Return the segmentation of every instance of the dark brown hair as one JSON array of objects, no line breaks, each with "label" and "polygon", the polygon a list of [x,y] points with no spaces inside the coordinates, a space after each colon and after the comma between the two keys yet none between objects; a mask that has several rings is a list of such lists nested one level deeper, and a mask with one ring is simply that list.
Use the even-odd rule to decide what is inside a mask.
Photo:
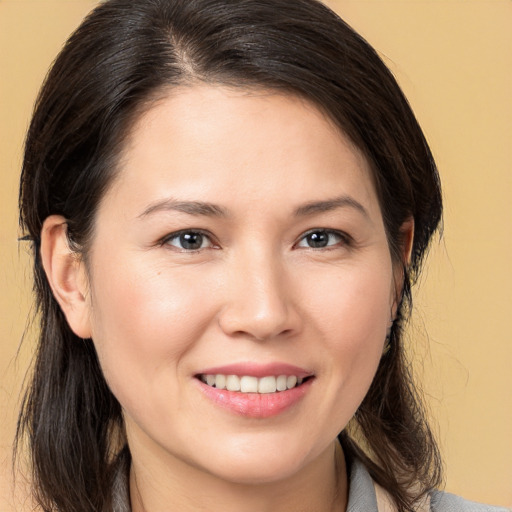
[{"label": "dark brown hair", "polygon": [[[105,382],[91,340],[81,340],[71,331],[48,285],[39,254],[39,239],[43,222],[49,215],[60,214],[67,219],[69,241],[84,258],[93,233],[96,207],[114,178],[124,139],[138,113],[156,96],[173,87],[198,82],[275,90],[304,97],[322,109],[362,151],[371,165],[391,253],[396,264],[403,265],[404,281],[402,299],[391,333],[389,350],[383,357],[370,389],[354,418],[358,436],[343,432],[339,436],[347,455],[361,457],[375,480],[391,493],[400,511],[409,510],[415,500],[440,483],[440,457],[410,375],[402,343],[402,325],[411,307],[410,285],[416,279],[428,244],[441,219],[441,192],[435,164],[418,122],[395,80],[371,46],[328,8],[314,0],[110,0],[99,5],[72,35],[54,63],[40,93],[27,137],[20,189],[20,223],[33,248],[36,299],[40,322],[40,334],[33,374],[24,399],[18,425],[17,444],[26,437],[32,461],[34,494],[43,510],[72,512],[111,510],[112,461],[123,442],[122,409]],[[416,223],[411,264],[405,268],[400,255],[402,223],[412,217]]]}]

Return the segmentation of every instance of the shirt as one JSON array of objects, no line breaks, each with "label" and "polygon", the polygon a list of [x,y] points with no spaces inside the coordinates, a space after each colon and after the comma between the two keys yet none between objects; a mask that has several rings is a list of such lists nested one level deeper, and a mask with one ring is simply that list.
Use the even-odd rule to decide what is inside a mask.
[{"label": "shirt", "polygon": [[[348,503],[346,512],[394,512],[394,507],[392,501],[384,490],[375,484],[363,463],[356,458],[352,463],[350,470]],[[418,512],[511,512],[510,509],[489,506],[468,501],[452,494],[434,490],[430,495],[428,500],[418,508]],[[129,495],[128,474],[129,457],[125,457],[119,462],[113,489],[113,512],[131,512]]]}]

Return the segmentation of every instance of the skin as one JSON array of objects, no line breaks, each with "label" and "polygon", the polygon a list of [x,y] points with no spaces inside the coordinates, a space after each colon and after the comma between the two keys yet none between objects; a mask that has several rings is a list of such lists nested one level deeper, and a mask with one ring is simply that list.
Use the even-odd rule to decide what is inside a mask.
[{"label": "skin", "polygon": [[[196,85],[173,91],[141,116],[132,129],[121,159],[119,175],[100,203],[87,267],[68,250],[64,218],[48,217],[42,232],[42,258],[53,290],[75,334],[93,339],[107,382],[123,407],[128,439],[133,459],[130,482],[133,511],[306,511],[346,510],[347,479],[343,456],[335,458],[336,435],[347,425],[365,395],[376,371],[395,307],[397,267],[392,262],[368,161],[318,109],[298,97],[204,85]],[[218,407],[198,391],[196,374],[206,368],[247,361],[284,362],[305,368],[315,376],[304,398],[281,414],[268,418],[247,418]],[[214,203],[225,215],[177,211],[168,200]],[[200,250],[185,250],[173,234],[181,230],[200,231],[205,234]],[[329,245],[314,249],[305,235],[312,230],[326,234]],[[343,198],[336,207],[310,208],[297,216],[298,207]],[[411,248],[412,223],[406,225],[404,259]]]}]

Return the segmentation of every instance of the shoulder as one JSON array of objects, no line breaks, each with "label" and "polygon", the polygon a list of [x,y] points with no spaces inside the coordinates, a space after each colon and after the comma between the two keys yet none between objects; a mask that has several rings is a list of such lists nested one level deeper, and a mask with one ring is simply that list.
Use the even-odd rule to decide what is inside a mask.
[{"label": "shoulder", "polygon": [[504,508],[491,506],[469,501],[455,495],[445,492],[435,490],[431,493],[430,504],[430,508],[431,512],[508,512],[511,510]]},{"label": "shoulder", "polygon": [[[365,465],[360,460],[356,459],[351,463],[349,486],[349,495],[347,512],[365,512],[369,511],[388,512],[396,512],[396,507],[390,495],[372,479]],[[415,507],[415,512],[512,512],[512,509],[481,504],[469,501],[449,493],[437,490],[433,490],[430,494]]]}]

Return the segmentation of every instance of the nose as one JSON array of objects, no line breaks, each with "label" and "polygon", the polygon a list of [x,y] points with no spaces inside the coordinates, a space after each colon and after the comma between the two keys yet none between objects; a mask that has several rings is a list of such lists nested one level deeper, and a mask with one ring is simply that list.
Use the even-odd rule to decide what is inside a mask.
[{"label": "nose", "polygon": [[258,341],[262,341],[278,337],[286,337],[298,332],[301,326],[301,319],[296,302],[298,298],[294,295],[292,283],[287,277],[287,273],[277,257],[267,256],[259,256],[253,255],[241,258],[230,270],[226,293],[227,300],[219,314],[219,324],[222,330],[229,336],[242,337],[248,337]]}]

